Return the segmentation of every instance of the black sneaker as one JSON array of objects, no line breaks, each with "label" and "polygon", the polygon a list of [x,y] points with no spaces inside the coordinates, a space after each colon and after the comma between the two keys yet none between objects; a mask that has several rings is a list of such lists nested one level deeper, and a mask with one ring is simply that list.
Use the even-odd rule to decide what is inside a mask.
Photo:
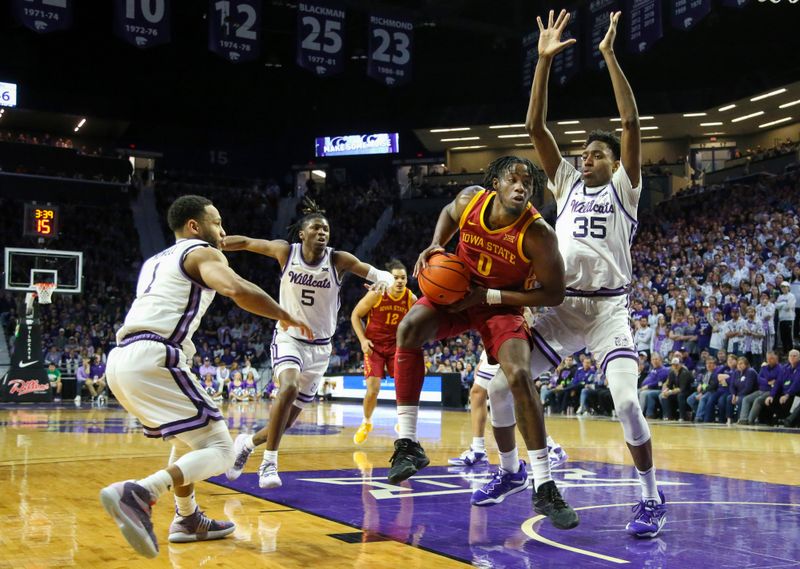
[{"label": "black sneaker", "polygon": [[388,474],[388,479],[390,483],[395,484],[399,482],[404,481],[429,464],[429,460],[420,444],[404,437],[403,439],[399,439],[394,442],[395,451],[390,459],[391,467]]},{"label": "black sneaker", "polygon": [[577,514],[563,499],[554,481],[548,481],[540,486],[536,492],[533,500],[534,512],[547,516],[550,520],[553,526],[558,529],[571,529],[579,525],[579,518]]}]

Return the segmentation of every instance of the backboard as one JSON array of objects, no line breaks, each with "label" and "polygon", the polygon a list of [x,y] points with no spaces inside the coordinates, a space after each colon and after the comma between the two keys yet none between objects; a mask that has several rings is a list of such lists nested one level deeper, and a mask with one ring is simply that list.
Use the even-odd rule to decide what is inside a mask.
[{"label": "backboard", "polygon": [[6,290],[35,292],[34,283],[39,282],[47,282],[56,284],[54,291],[58,293],[77,294],[82,292],[83,253],[79,251],[72,251],[41,249],[11,248],[6,247],[4,257],[4,286]]}]

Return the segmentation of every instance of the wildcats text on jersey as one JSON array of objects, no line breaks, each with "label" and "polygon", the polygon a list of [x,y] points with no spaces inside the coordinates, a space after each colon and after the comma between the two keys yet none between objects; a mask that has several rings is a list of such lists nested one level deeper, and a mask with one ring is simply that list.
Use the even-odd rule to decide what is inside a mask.
[{"label": "wildcats text on jersey", "polygon": [[304,286],[309,286],[319,288],[331,288],[331,283],[329,278],[321,279],[315,279],[311,274],[300,274],[293,271],[289,271],[288,274],[291,284],[296,284]]}]

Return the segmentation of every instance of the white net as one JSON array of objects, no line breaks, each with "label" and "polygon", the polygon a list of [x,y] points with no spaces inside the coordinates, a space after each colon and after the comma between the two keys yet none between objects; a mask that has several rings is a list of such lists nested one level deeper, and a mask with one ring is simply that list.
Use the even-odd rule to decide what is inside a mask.
[{"label": "white net", "polygon": [[34,288],[35,286],[37,292],[37,296],[39,304],[50,304],[52,301],[52,296],[55,286],[53,283],[34,283]]}]

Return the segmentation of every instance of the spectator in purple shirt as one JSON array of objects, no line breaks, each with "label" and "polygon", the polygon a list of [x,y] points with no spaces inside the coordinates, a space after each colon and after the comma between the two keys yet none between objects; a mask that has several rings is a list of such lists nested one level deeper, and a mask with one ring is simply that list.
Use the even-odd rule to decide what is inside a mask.
[{"label": "spectator in purple shirt", "polygon": [[106,376],[105,378],[106,366],[102,362],[100,354],[95,354],[93,358],[93,362],[90,367],[90,376],[93,382],[97,392],[97,396],[101,396],[106,386]]},{"label": "spectator in purple shirt", "polygon": [[[713,422],[715,412],[717,413],[719,422],[723,424],[726,420],[727,405],[730,398],[730,390],[729,386],[733,371],[736,367],[737,361],[736,355],[730,354],[726,355],[726,364],[718,367],[710,379],[707,392],[711,395],[705,409],[706,413],[702,420],[705,422]],[[724,352],[720,351],[718,357]]]},{"label": "spectator in purple shirt", "polygon": [[739,423],[744,425],[755,424],[760,414],[764,407],[764,402],[770,395],[772,390],[782,374],[782,366],[780,366],[777,354],[771,350],[767,355],[767,363],[761,367],[758,376],[758,389],[752,393],[743,398]]},{"label": "spectator in purple shirt", "polygon": [[765,399],[765,406],[773,408],[775,413],[779,419],[786,418],[783,422],[785,426],[794,426],[800,418],[800,413],[796,410],[789,415],[795,396],[800,393],[800,351],[794,349],[789,352],[788,363],[783,366],[783,372],[781,377],[775,383],[769,397]]},{"label": "spectator in purple shirt", "polygon": [[217,368],[212,363],[210,357],[206,356],[203,359],[202,364],[199,368],[199,376],[204,378],[208,375],[212,375],[212,378],[216,380],[216,372]]},{"label": "spectator in purple shirt", "polygon": [[669,375],[669,370],[663,366],[663,359],[659,353],[655,352],[651,356],[651,361],[652,367],[650,372],[643,381],[639,390],[639,396],[640,406],[645,412],[646,417],[651,419],[655,418],[659,397],[661,390]]},{"label": "spectator in purple shirt", "polygon": [[757,390],[758,381],[758,375],[750,366],[749,360],[745,356],[740,356],[737,360],[736,368],[733,372],[730,382],[730,390],[731,396],[727,408],[727,413],[726,418],[729,423],[737,417],[741,408],[743,398]]}]

